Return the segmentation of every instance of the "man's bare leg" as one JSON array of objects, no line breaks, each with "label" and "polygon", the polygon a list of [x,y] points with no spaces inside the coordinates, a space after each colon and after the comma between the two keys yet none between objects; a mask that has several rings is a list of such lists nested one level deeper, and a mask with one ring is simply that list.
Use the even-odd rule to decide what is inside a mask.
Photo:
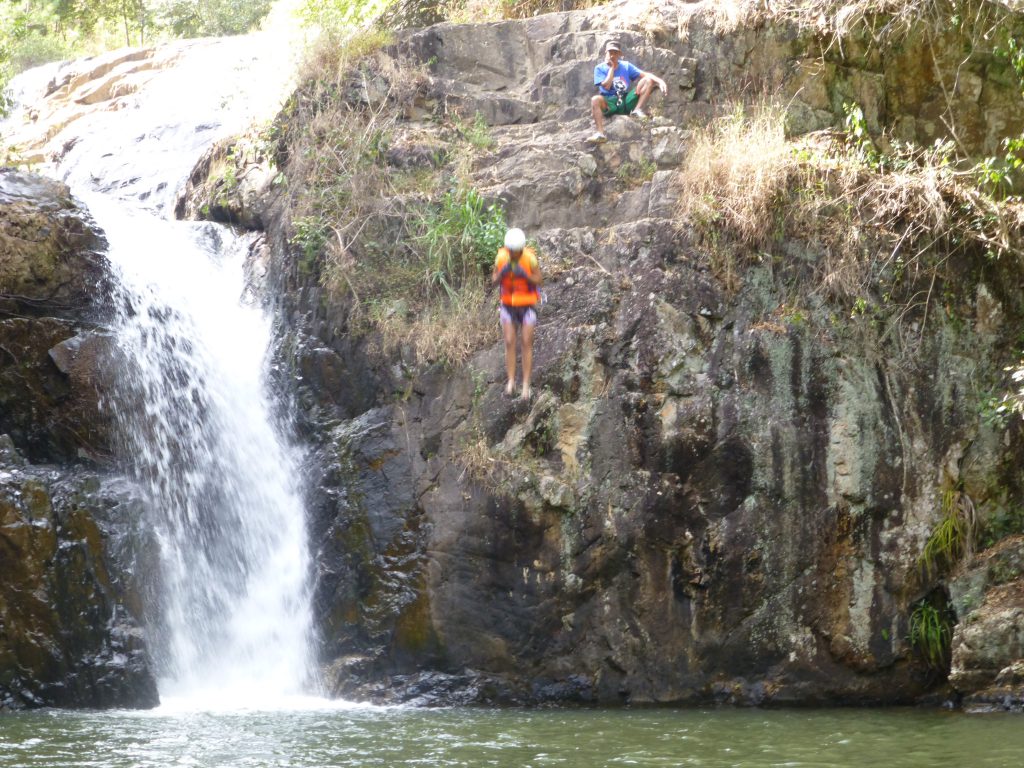
[{"label": "man's bare leg", "polygon": [[511,322],[503,322],[502,327],[505,349],[506,371],[507,375],[506,394],[510,395],[514,393],[515,385],[516,363],[516,351],[515,347],[516,339],[516,330],[515,323]]},{"label": "man's bare leg", "polygon": [[534,325],[523,323],[521,335],[522,353],[523,375],[522,398],[529,398],[531,394],[532,354],[532,350],[534,334]]},{"label": "man's bare leg", "polygon": [[595,95],[591,101],[592,116],[598,133],[604,133],[604,111],[607,106],[605,99],[599,95]]},{"label": "man's bare leg", "polygon": [[650,77],[644,76],[637,84],[635,89],[638,96],[638,100],[636,108],[642,110],[648,99],[655,88],[655,83]]}]

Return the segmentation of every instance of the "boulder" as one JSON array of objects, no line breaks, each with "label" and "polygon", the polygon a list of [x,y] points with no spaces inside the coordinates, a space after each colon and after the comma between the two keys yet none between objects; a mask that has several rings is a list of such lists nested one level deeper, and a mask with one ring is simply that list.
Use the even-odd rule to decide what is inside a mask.
[{"label": "boulder", "polygon": [[110,453],[112,440],[109,416],[101,408],[102,393],[108,390],[117,369],[112,338],[99,327],[112,318],[112,284],[103,235],[63,184],[34,174],[0,169],[0,396],[0,427],[32,461],[103,459]]},{"label": "boulder", "polygon": [[107,247],[103,236],[89,216],[73,199],[66,185],[39,175],[8,169],[0,169],[0,307],[6,315],[42,315],[83,320],[101,315],[109,305],[110,279],[104,252]]},{"label": "boulder", "polygon": [[5,576],[0,581],[0,710],[48,706],[102,708],[151,707],[158,705],[157,690],[137,609],[131,609],[126,573],[113,566],[105,548],[106,533],[99,521],[103,516],[121,517],[140,507],[124,489],[106,485],[98,476],[86,473],[57,473],[51,468],[34,468],[18,457],[6,435],[0,441],[6,447],[0,465],[0,568]]},{"label": "boulder", "polygon": [[962,697],[965,709],[976,711],[1007,710],[1024,712],[1024,536],[1015,536],[1004,540],[978,557],[975,563],[951,582],[950,591],[958,622],[952,637],[952,660],[949,682]]},{"label": "boulder", "polygon": [[240,137],[218,141],[206,151],[193,169],[185,185],[179,193],[175,207],[175,216],[180,219],[208,220],[252,230],[262,230],[271,186],[277,174],[270,161],[258,148],[251,138]]}]

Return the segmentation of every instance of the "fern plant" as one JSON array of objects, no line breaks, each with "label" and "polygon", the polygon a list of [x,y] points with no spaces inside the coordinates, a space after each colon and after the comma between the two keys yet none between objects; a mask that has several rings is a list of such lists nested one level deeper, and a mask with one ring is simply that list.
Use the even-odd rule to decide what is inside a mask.
[{"label": "fern plant", "polygon": [[910,619],[909,642],[931,669],[942,670],[948,669],[951,640],[951,625],[946,611],[937,608],[927,600],[923,600],[913,610]]},{"label": "fern plant", "polygon": [[931,534],[918,561],[928,577],[933,577],[941,570],[951,569],[963,558],[972,554],[978,526],[976,510],[973,501],[958,485],[947,484],[942,493],[941,503],[943,514],[943,518]]}]

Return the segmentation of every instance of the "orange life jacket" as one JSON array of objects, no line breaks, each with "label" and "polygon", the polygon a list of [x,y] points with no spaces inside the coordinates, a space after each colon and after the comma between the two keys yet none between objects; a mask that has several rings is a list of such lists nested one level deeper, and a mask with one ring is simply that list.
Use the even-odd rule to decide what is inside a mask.
[{"label": "orange life jacket", "polygon": [[[532,306],[538,303],[539,297],[537,287],[525,279],[509,273],[500,281],[501,302],[507,306]],[[517,263],[527,274],[532,276],[537,270],[537,259],[532,249],[524,248],[522,255]],[[502,247],[498,251],[495,263],[495,267],[500,271],[510,260],[510,254],[507,248]]]}]

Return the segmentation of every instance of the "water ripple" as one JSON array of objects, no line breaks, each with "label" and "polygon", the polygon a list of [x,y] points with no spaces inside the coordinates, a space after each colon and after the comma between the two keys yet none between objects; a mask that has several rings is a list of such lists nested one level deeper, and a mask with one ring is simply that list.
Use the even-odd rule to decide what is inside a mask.
[{"label": "water ripple", "polygon": [[904,710],[745,711],[741,710],[548,711],[424,710],[386,708],[316,708],[309,701],[304,709],[235,712],[158,710],[150,713],[27,713],[0,717],[0,768],[166,768],[170,766],[213,768],[506,768],[592,768],[693,766],[699,768],[849,768],[875,764],[893,768],[969,765],[973,768],[1018,768],[1024,749],[1024,731],[1020,717],[992,715],[977,717],[953,713]]}]

